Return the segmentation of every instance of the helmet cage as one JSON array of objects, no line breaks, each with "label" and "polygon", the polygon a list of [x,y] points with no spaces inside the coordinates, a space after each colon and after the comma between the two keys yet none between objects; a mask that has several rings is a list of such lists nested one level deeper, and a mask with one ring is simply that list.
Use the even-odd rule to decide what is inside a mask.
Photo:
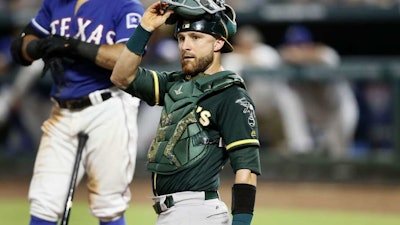
[{"label": "helmet cage", "polygon": [[228,32],[228,38],[232,37],[237,31],[236,16],[236,14],[233,8],[229,5],[225,4],[226,9],[224,10],[222,14],[222,18],[224,22],[226,25]]},{"label": "helmet cage", "polygon": [[[199,14],[209,13],[210,14],[214,14],[220,11],[224,11],[225,9],[225,1],[223,0],[171,0],[161,0],[161,2],[164,2],[168,4],[171,9],[173,9],[177,7],[182,7],[187,9],[191,11],[192,12],[196,12]],[[180,15],[183,16],[185,15]]]}]

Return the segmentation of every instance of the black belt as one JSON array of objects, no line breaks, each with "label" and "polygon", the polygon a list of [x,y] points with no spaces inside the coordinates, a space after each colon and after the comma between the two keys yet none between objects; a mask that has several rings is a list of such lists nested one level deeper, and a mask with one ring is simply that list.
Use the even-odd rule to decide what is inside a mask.
[{"label": "black belt", "polygon": [[[205,200],[209,200],[219,198],[219,196],[217,191],[205,191]],[[170,208],[174,206],[175,204],[174,200],[172,195],[168,195],[165,199],[164,203],[167,208]],[[159,214],[164,211],[161,209],[160,202],[156,202],[153,206],[154,209],[157,214]]]},{"label": "black belt", "polygon": [[[85,108],[92,105],[92,103],[88,95],[76,99],[62,100],[56,100],[60,108],[64,108],[72,110],[77,110]],[[105,101],[110,98],[112,97],[112,96],[111,92],[105,92],[100,94],[103,101]]]}]

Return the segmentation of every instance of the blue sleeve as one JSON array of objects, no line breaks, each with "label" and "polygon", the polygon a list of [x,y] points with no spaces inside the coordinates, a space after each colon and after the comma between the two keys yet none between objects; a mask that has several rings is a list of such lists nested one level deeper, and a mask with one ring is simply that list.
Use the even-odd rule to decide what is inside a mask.
[{"label": "blue sleeve", "polygon": [[54,4],[55,1],[52,3],[52,0],[44,0],[39,11],[38,12],[35,18],[32,19],[30,23],[36,30],[45,35],[49,35],[50,34],[51,14],[52,9],[51,11],[52,6],[51,4]]},{"label": "blue sleeve", "polygon": [[135,0],[122,0],[122,4],[120,4],[116,11],[117,11],[116,16],[116,43],[123,43],[127,42],[129,38],[139,24],[141,20],[142,16],[144,12],[144,7],[139,1]]}]

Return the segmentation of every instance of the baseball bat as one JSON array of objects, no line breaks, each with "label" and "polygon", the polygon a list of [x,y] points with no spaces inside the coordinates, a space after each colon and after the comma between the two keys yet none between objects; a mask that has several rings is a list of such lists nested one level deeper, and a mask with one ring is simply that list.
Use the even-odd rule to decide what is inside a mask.
[{"label": "baseball bat", "polygon": [[83,150],[89,135],[83,132],[79,132],[78,135],[78,145],[74,165],[70,182],[70,184],[66,201],[63,216],[60,225],[67,225],[69,220],[75,189],[77,178],[78,172]]}]

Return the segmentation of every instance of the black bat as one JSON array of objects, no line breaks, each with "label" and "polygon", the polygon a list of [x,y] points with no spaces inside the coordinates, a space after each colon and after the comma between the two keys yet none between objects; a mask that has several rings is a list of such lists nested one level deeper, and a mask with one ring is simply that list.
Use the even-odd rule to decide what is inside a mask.
[{"label": "black bat", "polygon": [[79,164],[81,160],[83,150],[89,135],[83,132],[79,132],[81,133],[78,133],[78,144],[76,156],[74,165],[71,178],[70,184],[64,210],[63,216],[60,225],[67,225],[69,220],[72,204],[77,178],[79,168]]}]

